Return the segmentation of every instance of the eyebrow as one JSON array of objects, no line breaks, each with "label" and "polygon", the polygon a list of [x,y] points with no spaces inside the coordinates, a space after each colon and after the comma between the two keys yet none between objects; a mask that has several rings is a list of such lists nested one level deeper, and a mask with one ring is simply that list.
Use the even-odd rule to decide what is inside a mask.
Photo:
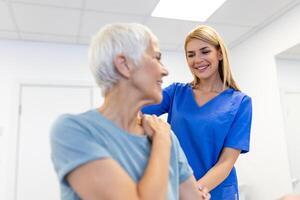
[{"label": "eyebrow", "polygon": [[[200,48],[199,50],[201,51],[202,50],[209,49],[209,47],[205,46],[207,47]],[[195,51],[187,51],[187,53],[193,53]]]}]

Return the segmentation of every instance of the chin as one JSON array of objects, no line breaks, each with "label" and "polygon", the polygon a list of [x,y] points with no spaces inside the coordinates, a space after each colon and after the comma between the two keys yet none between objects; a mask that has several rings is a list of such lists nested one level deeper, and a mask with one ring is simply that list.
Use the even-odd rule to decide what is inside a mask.
[{"label": "chin", "polygon": [[160,91],[158,92],[153,92],[149,93],[146,97],[145,95],[145,100],[147,101],[146,105],[149,105],[158,104],[162,101],[163,95],[162,97],[162,92]]},{"label": "chin", "polygon": [[153,104],[159,104],[162,100],[162,94],[161,93],[156,95],[153,97]]},{"label": "chin", "polygon": [[197,77],[200,79],[207,79],[211,77],[211,74],[203,74],[205,73],[198,75]]}]

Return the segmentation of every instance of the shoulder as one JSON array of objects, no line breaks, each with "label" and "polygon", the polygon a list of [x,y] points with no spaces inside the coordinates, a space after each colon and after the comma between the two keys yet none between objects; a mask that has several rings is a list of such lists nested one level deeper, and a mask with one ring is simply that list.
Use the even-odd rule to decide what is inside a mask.
[{"label": "shoulder", "polygon": [[173,86],[174,87],[182,89],[183,88],[187,88],[191,87],[190,83],[184,83],[176,82],[172,84]]},{"label": "shoulder", "polygon": [[232,89],[231,88],[232,92],[232,101],[235,103],[241,104],[243,102],[251,103],[252,101],[251,97],[249,96],[245,93],[244,92]]},{"label": "shoulder", "polygon": [[77,114],[64,114],[59,116],[54,122],[51,128],[51,138],[52,140],[56,138],[65,139],[67,139],[76,135],[86,133],[87,131],[87,125],[89,120],[90,122],[92,117],[91,115],[91,111],[88,111],[83,113]]},{"label": "shoulder", "polygon": [[189,89],[191,89],[191,87],[190,83],[182,83],[176,82],[174,83],[173,83],[164,89],[164,91],[170,94],[178,93],[179,92],[183,92]]},{"label": "shoulder", "polygon": [[83,122],[87,121],[92,119],[92,111],[88,111],[83,113],[77,114],[63,114],[58,117],[55,121],[53,127],[58,127],[75,126],[79,126],[84,124]]},{"label": "shoulder", "polygon": [[231,90],[232,90],[232,96],[238,98],[244,98],[246,95],[247,97],[249,96],[245,93],[241,91],[233,89],[233,88],[228,89]]},{"label": "shoulder", "polygon": [[54,122],[52,126],[52,132],[56,132],[58,130],[63,129],[68,127],[72,127],[76,125],[78,120],[78,117],[76,115],[70,114],[63,114],[59,116]]},{"label": "shoulder", "polygon": [[179,88],[185,88],[190,87],[190,83],[185,83],[175,82],[166,87],[167,88],[174,88],[172,89]]},{"label": "shoulder", "polygon": [[252,98],[245,93],[231,88],[229,88],[222,94],[222,98],[219,99],[219,108],[223,111],[225,110],[230,112],[230,113],[235,115],[239,110],[251,110],[252,108]]},{"label": "shoulder", "polygon": [[244,114],[251,116],[252,114],[252,98],[246,94],[240,91],[238,91],[234,90],[233,93],[231,100],[231,104],[233,109],[231,110],[235,110],[238,115],[246,115]]}]

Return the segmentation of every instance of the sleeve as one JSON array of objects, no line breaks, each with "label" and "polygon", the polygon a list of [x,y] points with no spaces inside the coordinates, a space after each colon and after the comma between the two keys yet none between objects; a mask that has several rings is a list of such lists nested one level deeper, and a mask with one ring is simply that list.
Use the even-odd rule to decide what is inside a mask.
[{"label": "sleeve", "polygon": [[189,164],[188,163],[187,159],[183,151],[175,134],[172,131],[173,143],[176,149],[177,155],[178,153],[178,160],[179,174],[179,178],[180,184],[184,182],[190,177],[193,175],[193,171]]},{"label": "sleeve", "polygon": [[167,113],[169,112],[173,97],[174,97],[175,87],[176,89],[176,84],[174,83],[164,89],[162,93],[163,98],[161,102],[162,103],[147,106],[143,107],[141,111],[145,114],[154,114],[158,116],[163,115],[161,114]]},{"label": "sleeve", "polygon": [[57,119],[52,127],[50,135],[51,151],[51,156],[54,167],[57,174],[60,182],[64,184],[68,184],[65,179],[66,175],[77,167],[86,163],[93,160],[100,159],[106,157],[111,157],[103,141],[102,145],[97,139],[96,143],[94,139],[87,129],[86,129],[71,116],[69,115],[64,115]]},{"label": "sleeve", "polygon": [[250,136],[252,117],[252,101],[250,97],[246,96],[244,96],[241,102],[236,115],[233,122],[231,126],[228,134],[225,139],[225,142],[224,147],[228,147],[238,149],[242,150],[241,151],[241,153],[247,153],[249,150]]}]

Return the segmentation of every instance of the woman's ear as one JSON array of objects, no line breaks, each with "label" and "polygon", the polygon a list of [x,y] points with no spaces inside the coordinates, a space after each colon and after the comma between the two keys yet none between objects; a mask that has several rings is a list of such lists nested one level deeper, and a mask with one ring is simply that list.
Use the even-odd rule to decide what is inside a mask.
[{"label": "woman's ear", "polygon": [[126,78],[129,78],[130,76],[130,69],[128,65],[128,59],[122,54],[118,54],[113,61],[114,66],[117,72],[122,76]]},{"label": "woman's ear", "polygon": [[218,59],[219,61],[223,60],[223,57],[221,49],[219,48],[217,52]]}]

